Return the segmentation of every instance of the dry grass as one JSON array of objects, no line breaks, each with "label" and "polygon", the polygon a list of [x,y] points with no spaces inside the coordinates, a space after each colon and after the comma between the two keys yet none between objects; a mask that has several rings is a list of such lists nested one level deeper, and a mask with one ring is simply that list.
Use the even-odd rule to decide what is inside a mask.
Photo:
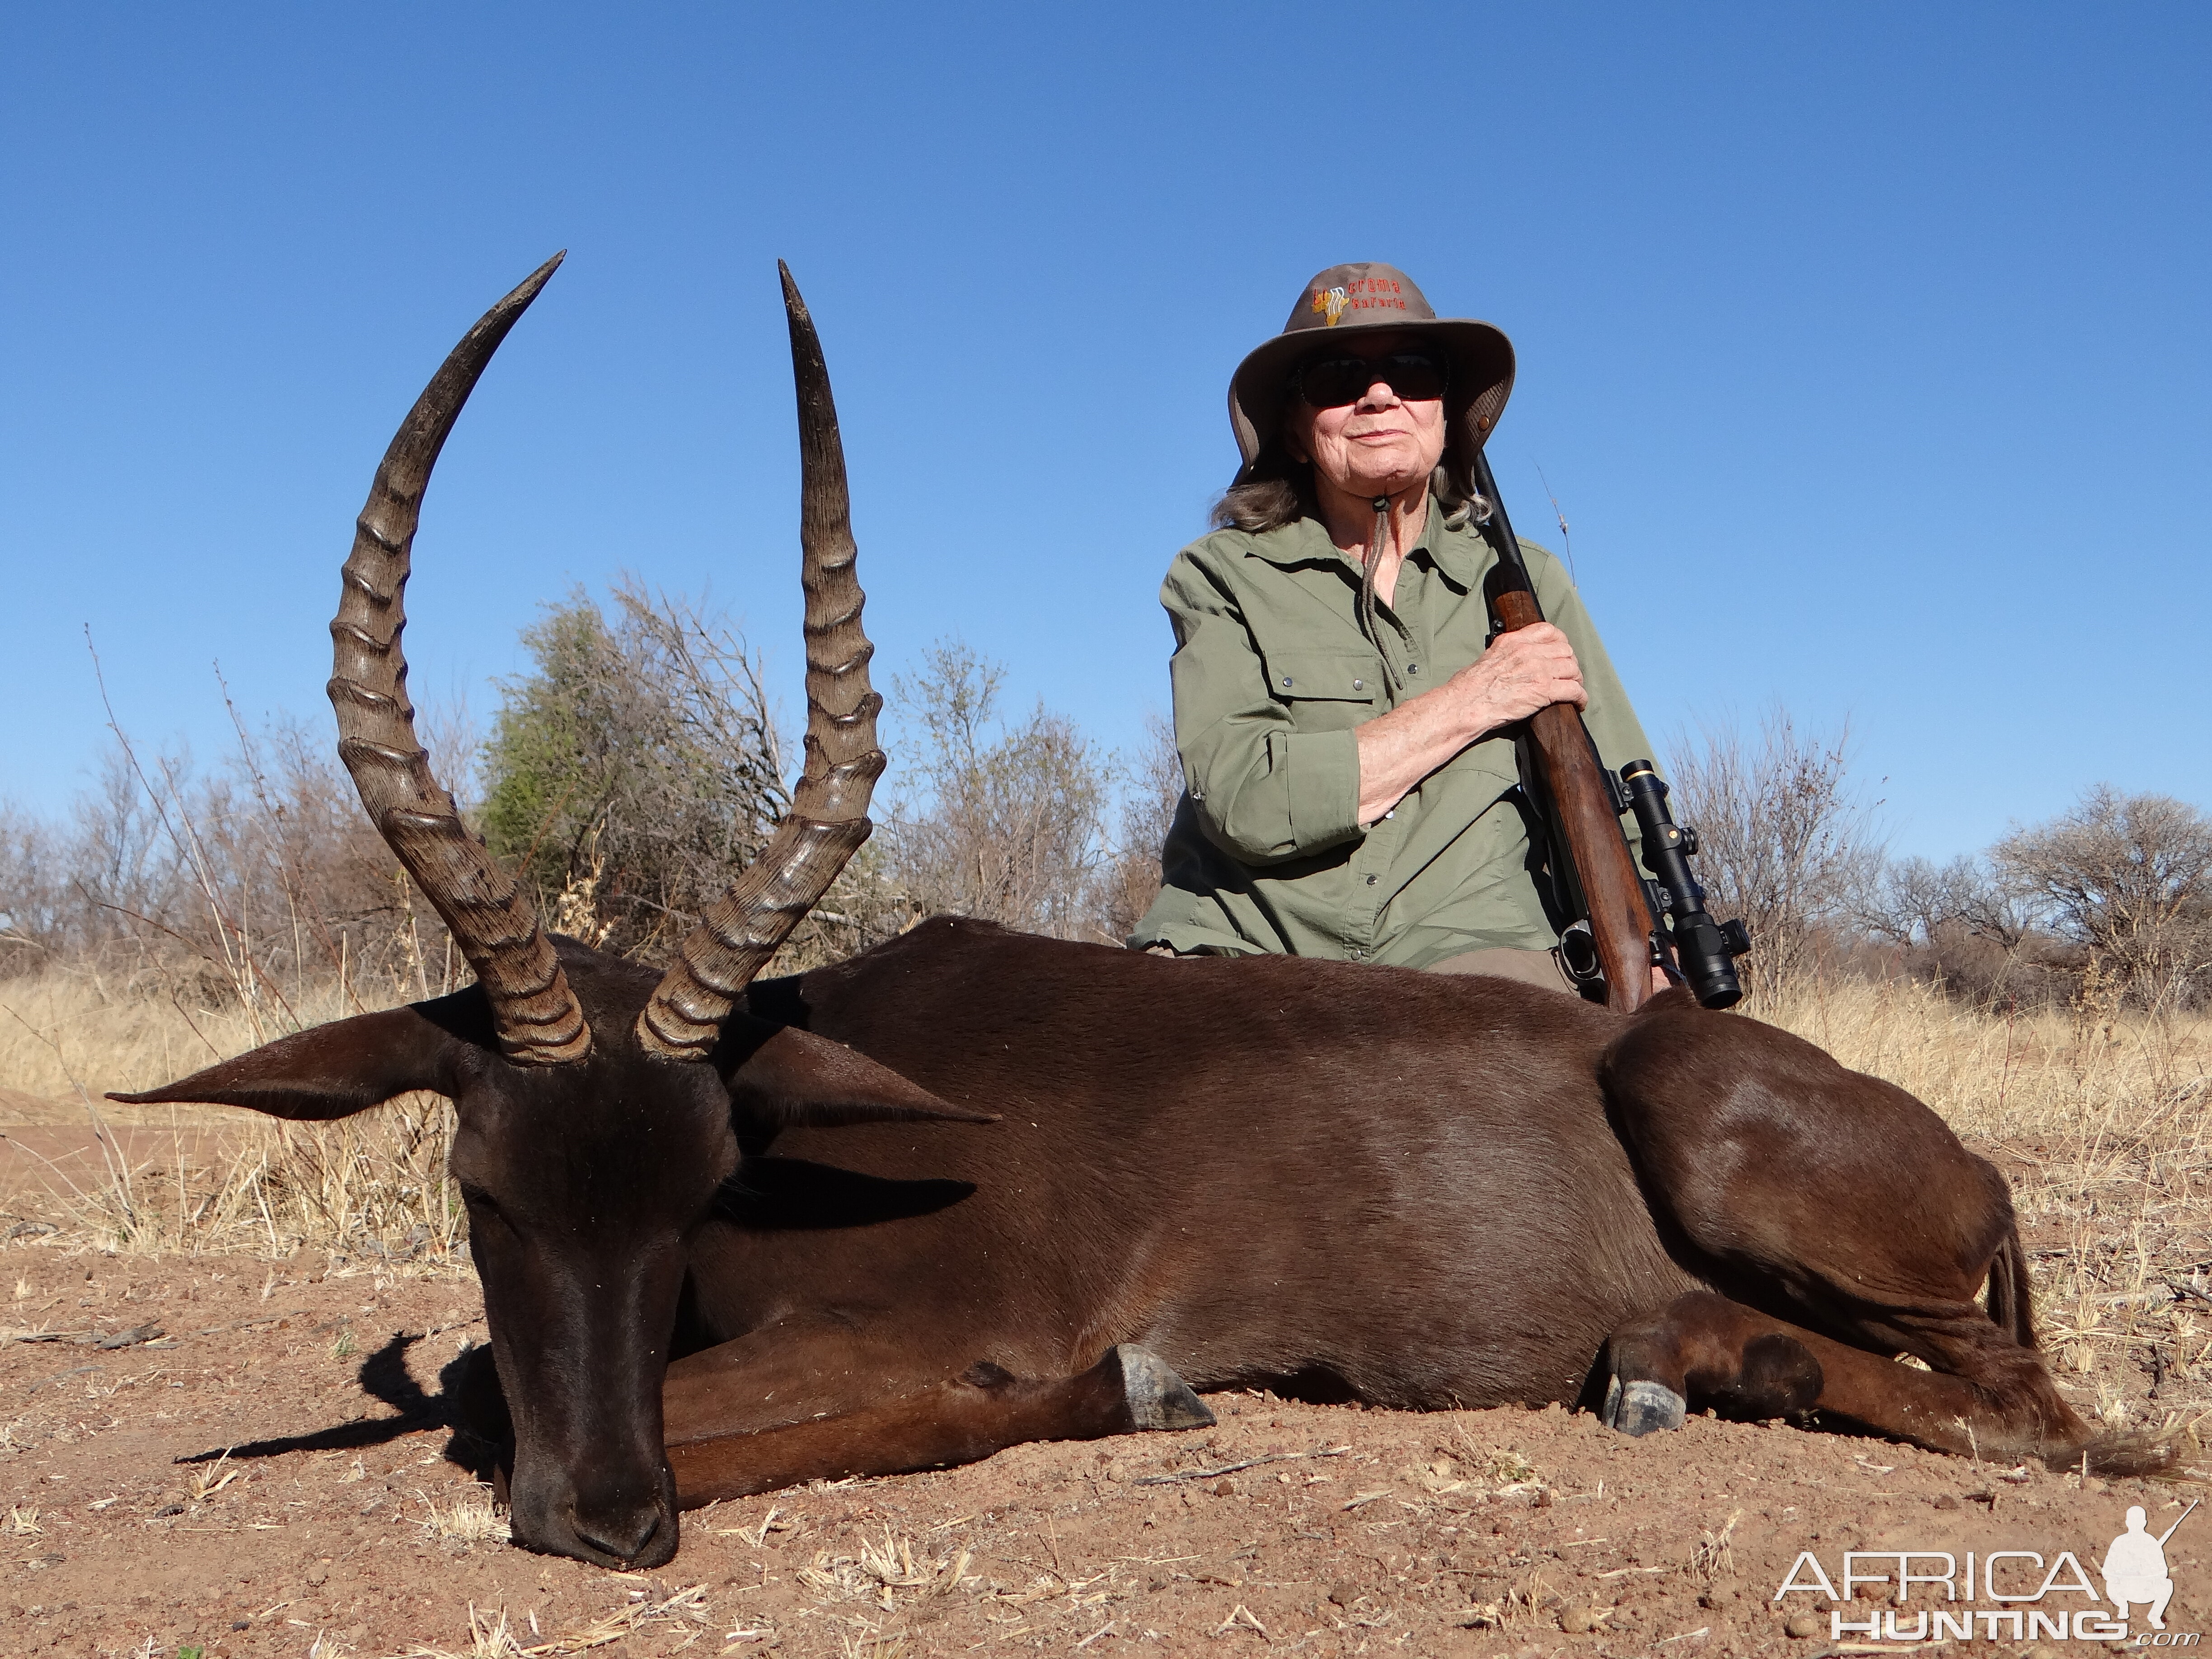
[{"label": "dry grass", "polygon": [[449,1102],[428,1095],[411,1095],[347,1121],[304,1127],[248,1119],[216,1143],[222,1152],[212,1167],[197,1164],[187,1154],[171,1154],[133,1166],[114,1158],[96,1178],[57,1177],[61,1191],[19,1194],[18,1207],[46,1206],[61,1231],[39,1243],[63,1248],[91,1247],[131,1255],[244,1253],[283,1261],[310,1247],[386,1271],[434,1272],[460,1268],[466,1230],[465,1208],[445,1170],[454,1123]]},{"label": "dry grass", "polygon": [[798,1569],[793,1576],[823,1601],[866,1600],[888,1611],[894,1610],[894,1590],[921,1590],[925,1596],[945,1593],[960,1584],[972,1558],[965,1548],[945,1557],[915,1556],[912,1540],[895,1536],[886,1526],[880,1540],[860,1537],[855,1555],[817,1552],[811,1565]]},{"label": "dry grass", "polygon": [[[816,1606],[799,1617],[823,1619],[836,1637],[838,1654],[848,1659],[896,1659],[909,1651],[908,1636],[893,1625],[921,1603],[957,1592],[978,1593],[983,1587],[981,1577],[969,1573],[974,1554],[964,1546],[939,1556],[919,1540],[896,1534],[886,1525],[879,1538],[857,1536],[854,1553],[817,1550],[809,1565],[797,1568],[793,1578],[813,1596]],[[1077,1595],[1097,1579],[1068,1579],[1056,1571],[1038,1577],[1029,1590],[1007,1594],[994,1582],[988,1591],[995,1606],[1013,1611],[1018,1622],[1028,1604],[1063,1595]]]},{"label": "dry grass", "polygon": [[1703,1528],[1700,1542],[1692,1549],[1683,1571],[1711,1585],[1733,1575],[1735,1569],[1732,1544],[1733,1531],[1745,1512],[1738,1508],[1718,1529]]},{"label": "dry grass", "polygon": [[0,1086],[56,1103],[150,1088],[308,1025],[392,1004],[389,995],[369,1000],[336,980],[288,987],[282,1000],[266,991],[251,1001],[240,999],[228,982],[192,981],[156,970],[111,975],[94,967],[53,967],[0,981]]},{"label": "dry grass", "polygon": [[[470,1603],[468,1645],[459,1650],[419,1644],[394,1659],[562,1659],[626,1643],[635,1637],[679,1637],[678,1648],[690,1646],[705,1634],[712,1618],[704,1585],[673,1586],[653,1578],[647,1589],[629,1591],[626,1604],[575,1630],[558,1635],[541,1636],[534,1613],[527,1616],[527,1630],[512,1624],[505,1608],[483,1611]],[[740,1633],[750,1639],[767,1632],[748,1630]]]},{"label": "dry grass", "polygon": [[1923,984],[1813,980],[1787,992],[1761,1015],[1820,1044],[1843,1063],[1898,1084],[1926,1102],[1973,1146],[1996,1159],[2009,1176],[2033,1272],[2039,1330],[2063,1383],[2111,1429],[2137,1430],[2212,1416],[2212,1017],[2123,1013],[2109,1006],[2000,1018],[1960,1007]]},{"label": "dry grass", "polygon": [[526,1650],[510,1628],[504,1607],[489,1613],[480,1613],[472,1601],[468,1607],[470,1631],[468,1647],[459,1650],[421,1644],[409,1650],[404,1659],[522,1659]]},{"label": "dry grass", "polygon": [[[104,1100],[106,1091],[144,1090],[312,1023],[361,1011],[363,1000],[337,985],[296,988],[282,1007],[224,998],[196,1000],[174,983],[111,983],[94,972],[51,970],[0,983],[0,1091],[10,1120],[93,1127],[99,1134],[100,1168],[53,1172],[51,1194],[26,1188],[17,1206],[43,1205],[64,1231],[46,1243],[144,1255],[245,1251],[283,1259],[306,1245],[389,1266],[434,1269],[451,1263],[465,1234],[465,1213],[445,1170],[453,1125],[450,1104],[434,1095],[410,1095],[346,1121],[298,1127],[227,1108],[132,1108]],[[170,1147],[150,1158],[125,1157],[111,1130],[118,1124],[172,1127]]]},{"label": "dry grass", "polygon": [[2212,1068],[2212,1015],[2157,1017],[2095,1008],[1998,1017],[1960,1006],[1926,984],[1814,977],[1753,1012],[1821,1046],[1844,1064],[1893,1081],[1928,1103],[1962,1134],[2000,1142],[2074,1147],[2086,1157],[2156,1146],[2195,1163],[2203,1150],[2208,1068]]},{"label": "dry grass", "polygon": [[419,1493],[427,1513],[418,1523],[430,1539],[450,1543],[507,1542],[510,1536],[510,1523],[506,1512],[496,1504],[490,1486],[479,1483],[457,1488],[443,1503],[435,1496]]},{"label": "dry grass", "polygon": [[191,1474],[186,1492],[193,1502],[205,1504],[246,1473],[242,1466],[228,1466],[228,1452],[227,1449],[216,1462],[200,1466]]}]

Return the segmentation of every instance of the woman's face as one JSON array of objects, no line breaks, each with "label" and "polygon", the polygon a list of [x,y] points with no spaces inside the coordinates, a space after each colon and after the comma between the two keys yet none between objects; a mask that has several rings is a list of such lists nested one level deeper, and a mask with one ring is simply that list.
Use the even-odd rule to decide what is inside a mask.
[{"label": "woman's face", "polygon": [[[1293,393],[1285,416],[1285,435],[1293,455],[1315,465],[1317,484],[1360,499],[1395,494],[1427,478],[1443,456],[1446,431],[1442,398],[1405,401],[1386,382],[1376,380],[1350,405],[1317,410]],[[1443,353],[1416,333],[1389,331],[1356,335],[1330,344],[1323,355],[1371,360],[1408,349]]]}]

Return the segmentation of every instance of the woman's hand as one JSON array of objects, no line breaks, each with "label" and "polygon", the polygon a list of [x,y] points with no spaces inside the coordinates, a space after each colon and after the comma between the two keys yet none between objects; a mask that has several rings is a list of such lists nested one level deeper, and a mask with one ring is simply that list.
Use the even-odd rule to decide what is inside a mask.
[{"label": "woman's hand", "polygon": [[1463,715],[1478,737],[1527,717],[1553,703],[1569,703],[1581,710],[1589,701],[1568,637],[1551,623],[1537,623],[1494,637],[1477,660],[1450,678],[1443,689],[1444,696],[1462,704]]},{"label": "woman's hand", "polygon": [[1434,690],[1356,729],[1360,769],[1358,822],[1370,824],[1395,805],[1414,786],[1471,743],[1555,702],[1586,708],[1589,698],[1571,646],[1563,631],[1549,623],[1540,623],[1493,638],[1478,659]]}]

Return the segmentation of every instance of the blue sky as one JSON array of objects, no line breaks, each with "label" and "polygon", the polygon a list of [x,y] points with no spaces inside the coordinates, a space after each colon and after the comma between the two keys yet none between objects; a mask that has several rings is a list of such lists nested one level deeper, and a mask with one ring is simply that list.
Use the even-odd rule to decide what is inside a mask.
[{"label": "blue sky", "polygon": [[119,718],[139,738],[225,747],[217,661],[243,714],[322,720],[336,571],[378,455],[425,378],[480,311],[556,247],[571,258],[490,370],[440,465],[418,545],[408,645],[419,698],[465,695],[482,718],[539,603],[625,569],[730,605],[796,708],[795,448],[773,261],[788,258],[818,318],[839,394],[878,661],[894,672],[951,634],[1006,663],[1014,705],[1041,699],[1118,744],[1167,702],[1158,578],[1232,469],[1224,381],[1322,265],[1376,258],[1407,268],[1443,312],[1497,321],[1516,342],[1522,377],[1492,452],[1522,533],[1557,544],[1538,467],[1566,510],[1583,590],[1655,735],[1783,705],[1815,727],[1851,721],[1861,775],[1902,852],[1971,850],[2100,781],[2212,803],[2204,676],[2208,320],[2212,13],[2201,6],[1110,7],[441,7],[12,8],[0,35],[0,561],[11,708],[0,728],[0,796],[56,811],[86,782],[104,738],[83,629],[92,627]]}]

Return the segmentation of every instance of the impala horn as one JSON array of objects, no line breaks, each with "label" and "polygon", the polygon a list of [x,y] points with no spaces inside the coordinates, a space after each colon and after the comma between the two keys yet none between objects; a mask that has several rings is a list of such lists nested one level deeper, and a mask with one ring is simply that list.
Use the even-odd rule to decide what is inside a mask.
[{"label": "impala horn", "polygon": [[866,806],[886,759],[877,745],[876,719],[883,701],[872,689],[866,667],[873,652],[860,627],[864,596],[855,577],[846,471],[830,380],[817,331],[787,268],[779,262],[795,374],[802,469],[801,526],[807,702],[805,767],[789,811],[760,854],[723,896],[708,908],[639,1017],[636,1036],[647,1054],[671,1060],[706,1060],[740,995],[871,833]]},{"label": "impala horn", "polygon": [[376,474],[343,574],[340,605],[331,626],[336,657],[329,691],[340,732],[339,753],[378,831],[445,922],[490,1001],[497,1038],[508,1060],[544,1066],[580,1061],[590,1052],[592,1033],[529,898],[465,825],[416,737],[400,638],[404,624],[404,594],[422,500],[440,451],[482,372],[508,331],[561,264],[558,253],[489,311],[448,356],[395,435]]}]

